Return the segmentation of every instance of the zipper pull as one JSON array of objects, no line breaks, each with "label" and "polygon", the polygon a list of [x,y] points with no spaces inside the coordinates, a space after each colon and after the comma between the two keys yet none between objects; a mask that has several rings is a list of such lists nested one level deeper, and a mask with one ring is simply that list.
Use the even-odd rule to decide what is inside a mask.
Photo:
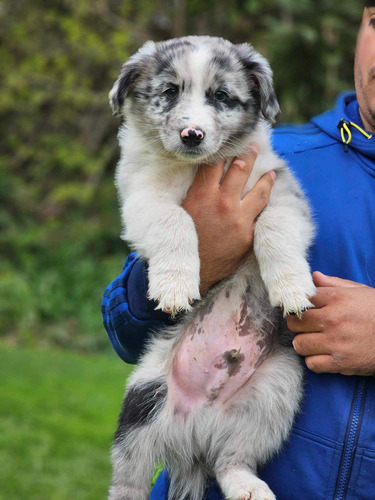
[{"label": "zipper pull", "polygon": [[[337,127],[340,130],[341,134],[342,141],[344,145],[344,152],[347,153],[348,151],[348,144],[351,142],[352,136],[350,129],[350,123],[349,121],[345,119],[341,119]],[[345,132],[347,135],[347,137],[345,137]]]},{"label": "zipper pull", "polygon": [[[340,130],[341,134],[342,141],[344,145],[344,152],[348,152],[348,146],[352,139],[352,134],[350,128],[350,127],[354,127],[365,136],[368,140],[372,138],[372,135],[368,133],[356,124],[355,123],[345,119],[341,119],[337,127]],[[344,137],[346,133],[347,137]]]}]

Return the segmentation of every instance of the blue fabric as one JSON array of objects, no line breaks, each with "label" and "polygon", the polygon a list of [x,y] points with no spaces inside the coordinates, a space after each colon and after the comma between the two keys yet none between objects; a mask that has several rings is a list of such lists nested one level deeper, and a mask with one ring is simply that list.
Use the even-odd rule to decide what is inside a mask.
[{"label": "blue fabric", "polygon": [[155,309],[157,304],[147,298],[148,281],[144,262],[135,253],[131,253],[125,261],[123,272],[107,287],[103,295],[102,306],[103,323],[113,347],[117,354],[126,362],[132,364],[136,363],[142,353],[142,349],[151,333],[168,324],[173,324],[172,320],[167,314]]},{"label": "blue fabric", "polygon": [[[375,286],[375,138],[368,139],[352,127],[352,140],[346,153],[337,124],[343,117],[362,126],[354,93],[340,95],[334,109],[312,119],[308,125],[276,128],[273,135],[273,147],[290,165],[310,201],[317,226],[317,235],[309,256],[311,268],[332,275]],[[267,482],[279,500],[332,500],[375,500],[375,377],[349,377],[327,374],[321,375],[305,370],[305,396],[301,412],[296,419],[291,436],[280,453],[259,472],[260,477]],[[125,300],[106,309],[105,324],[113,345],[122,358],[136,360],[152,328],[159,328],[163,321],[145,303],[144,263],[139,264],[137,281],[143,282],[143,288],[135,283],[126,290],[124,273],[132,276],[135,257],[131,256],[120,278],[120,291],[112,284],[107,290],[106,304],[119,294]],[[158,479],[151,496],[152,500],[167,499],[168,479],[164,472]],[[217,485],[211,485],[205,500],[224,500]],[[143,319],[132,317],[129,310],[129,301],[134,304],[130,310],[137,310]]]}]

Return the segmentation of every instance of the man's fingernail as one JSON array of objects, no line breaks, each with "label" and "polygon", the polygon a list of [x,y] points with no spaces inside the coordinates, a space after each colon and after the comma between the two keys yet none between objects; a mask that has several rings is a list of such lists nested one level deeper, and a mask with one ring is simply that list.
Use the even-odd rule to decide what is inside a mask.
[{"label": "man's fingernail", "polygon": [[250,144],[251,152],[253,152],[257,155],[259,152],[259,148],[258,144],[254,143],[252,143]]},{"label": "man's fingernail", "polygon": [[245,161],[243,159],[239,158],[235,158],[235,159],[232,164],[232,165],[237,167],[239,169],[245,171],[247,170],[247,166]]},{"label": "man's fingernail", "polygon": [[274,171],[270,171],[269,173],[273,181],[274,182],[276,178],[276,172]]}]

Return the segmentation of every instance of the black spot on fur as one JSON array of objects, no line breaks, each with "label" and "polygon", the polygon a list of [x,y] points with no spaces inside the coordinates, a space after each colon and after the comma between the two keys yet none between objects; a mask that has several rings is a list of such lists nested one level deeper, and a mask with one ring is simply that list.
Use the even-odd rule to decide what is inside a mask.
[{"label": "black spot on fur", "polygon": [[139,427],[147,424],[156,414],[160,409],[167,394],[167,389],[166,384],[158,380],[145,383],[140,386],[136,386],[129,389],[123,401],[122,409],[118,421],[118,427],[115,436],[115,442],[121,440],[126,433],[132,428]]},{"label": "black spot on fur", "polygon": [[[277,338],[278,344],[284,347],[291,347],[292,349],[292,342],[296,334],[292,332],[288,329],[286,319],[283,319],[280,323],[279,329],[278,330],[278,334]],[[281,309],[280,311],[280,317],[281,315]]]},{"label": "black spot on fur", "polygon": [[242,62],[245,68],[248,72],[252,73],[256,72],[261,71],[261,66],[259,62],[252,60],[242,59]]},{"label": "black spot on fur", "polygon": [[250,93],[252,97],[253,109],[257,116],[260,113],[261,109],[261,100],[260,85],[258,80],[255,75],[251,75],[249,78]]},{"label": "black spot on fur", "polygon": [[170,57],[166,57],[166,54],[160,55],[162,54],[158,54],[156,57],[156,62],[155,73],[156,77],[162,73],[169,77],[170,79],[174,79],[177,78],[177,74],[174,68]]},{"label": "black spot on fur", "polygon": [[242,107],[240,108],[246,109],[248,105],[240,100],[240,99],[233,96],[228,96],[224,101],[220,101],[215,98],[215,92],[211,89],[206,92],[206,103],[212,106],[219,111],[225,110],[226,108],[233,109],[237,107]]},{"label": "black spot on fur", "polygon": [[243,123],[242,125],[238,127],[238,130],[234,133],[230,135],[226,141],[228,144],[232,144],[236,141],[239,141],[245,137],[254,130],[255,127],[259,119],[259,116],[251,116],[249,112],[249,116],[247,117],[248,121],[247,123]]},{"label": "black spot on fur", "polygon": [[[163,62],[162,66],[165,66],[166,62],[168,68],[172,68],[172,62],[170,62],[181,54],[187,54],[187,49],[196,50],[196,46],[190,42],[185,40],[173,40],[165,43],[161,43],[159,47],[158,54],[158,58]],[[160,66],[159,69],[163,70]]]},{"label": "black spot on fur", "polygon": [[126,93],[139,77],[139,72],[137,66],[129,67],[123,74],[120,78],[118,87],[117,94],[114,98],[114,105],[115,108],[121,109],[124,103]]},{"label": "black spot on fur", "polygon": [[184,48],[189,47],[193,48],[194,46],[192,43],[186,40],[176,39],[177,40],[172,40],[165,43],[163,49],[164,47],[165,51],[169,51],[173,52],[178,50],[179,49],[186,49]]},{"label": "black spot on fur", "polygon": [[230,57],[223,55],[220,54],[216,55],[212,58],[211,62],[218,66],[221,69],[230,69],[232,66],[232,62],[230,58]]},{"label": "black spot on fur", "polygon": [[242,52],[237,53],[243,66],[248,81],[249,89],[253,97],[256,104],[259,103],[259,110],[267,120],[273,122],[279,111],[279,107],[272,83],[272,74],[266,62],[262,63],[253,59],[253,52]]},{"label": "black spot on fur", "polygon": [[177,104],[179,100],[179,96],[175,96],[177,97],[170,99],[172,98],[167,99],[164,103],[163,112],[165,114],[169,113]]}]

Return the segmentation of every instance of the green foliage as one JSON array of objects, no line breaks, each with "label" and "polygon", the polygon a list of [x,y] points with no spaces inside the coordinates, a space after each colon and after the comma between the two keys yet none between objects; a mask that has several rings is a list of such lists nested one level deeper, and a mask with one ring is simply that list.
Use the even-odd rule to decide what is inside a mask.
[{"label": "green foliage", "polygon": [[109,454],[126,378],[131,370],[115,356],[86,356],[49,350],[11,349],[0,345],[0,374],[2,382],[2,403],[0,409],[0,483],[2,487],[0,497],[9,500],[27,499],[36,500],[100,499],[106,497],[111,475]]},{"label": "green foliage", "polygon": [[18,343],[50,343],[75,348],[97,350],[108,344],[102,327],[99,306],[104,287],[120,272],[128,248],[119,240],[120,224],[113,175],[118,153],[116,135],[119,122],[110,113],[107,96],[123,62],[147,39],[159,40],[182,34],[209,34],[223,36],[235,42],[251,41],[270,60],[282,109],[281,121],[304,120],[332,105],[337,92],[352,86],[353,49],[361,12],[360,4],[351,1],[315,0],[240,0],[230,3],[219,0],[196,1],[174,0],[64,0],[57,2],[42,0],[0,1],[0,144],[0,293],[0,328],[3,335]]}]

